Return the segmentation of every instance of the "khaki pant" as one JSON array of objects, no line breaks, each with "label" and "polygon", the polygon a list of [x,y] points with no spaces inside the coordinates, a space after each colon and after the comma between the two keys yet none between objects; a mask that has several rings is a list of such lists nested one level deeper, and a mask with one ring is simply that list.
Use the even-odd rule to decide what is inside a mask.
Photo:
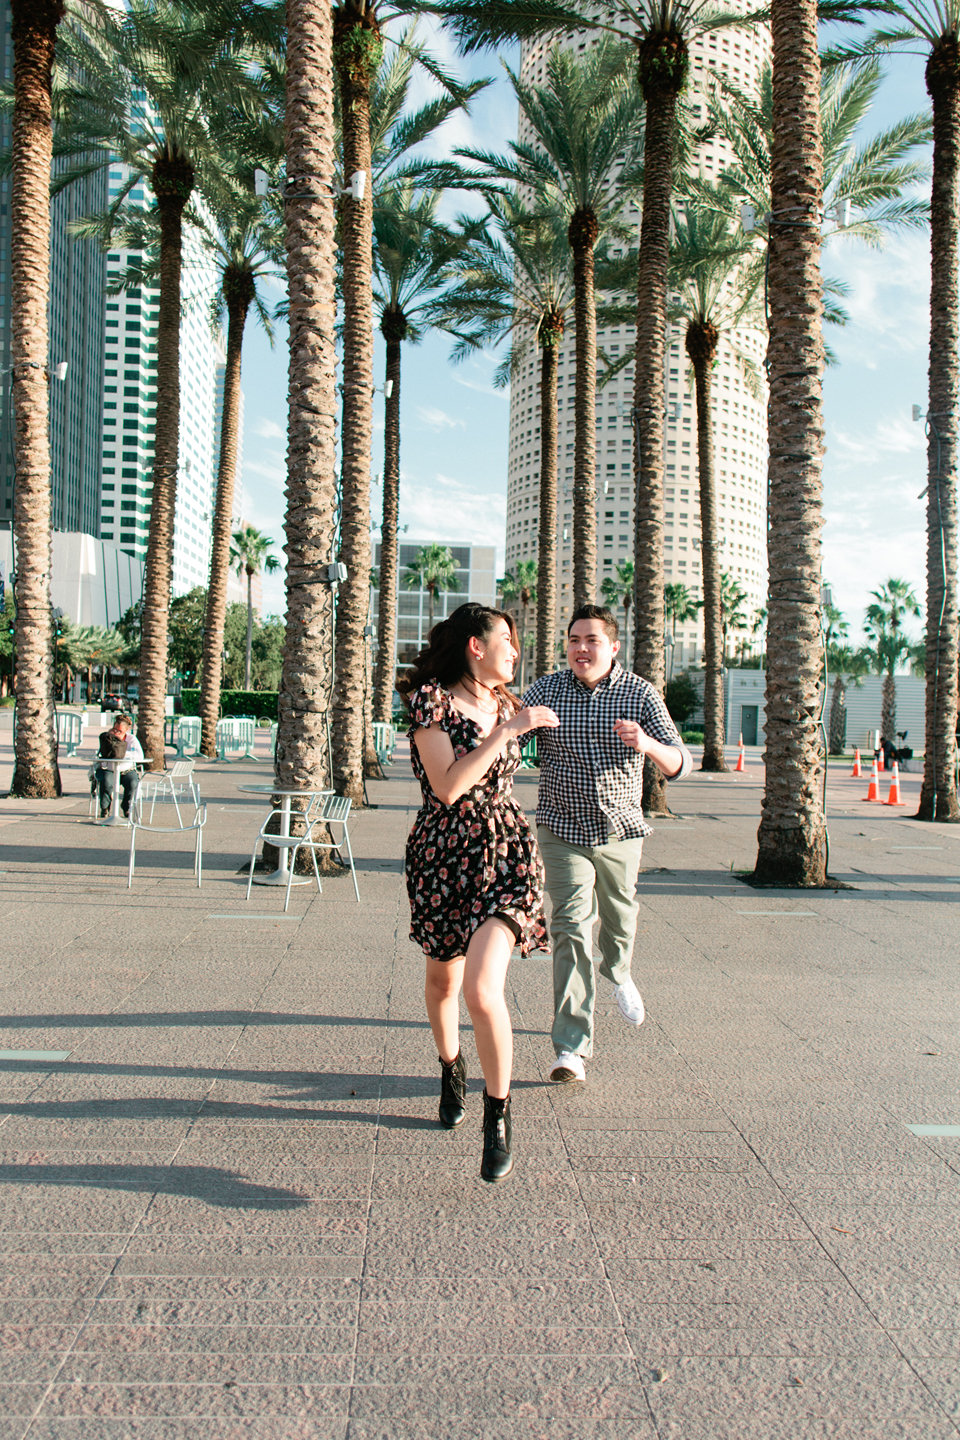
[{"label": "khaki pant", "polygon": [[642,850],[642,839],[612,840],[600,846],[581,846],[564,841],[543,825],[538,827],[538,841],[545,868],[546,888],[552,903],[550,928],[553,951],[555,1018],[551,1035],[557,1055],[567,1051],[588,1058],[592,1055],[596,985],[593,962],[592,928],[599,913],[600,973],[617,986],[629,979],[639,904],[635,892]]}]

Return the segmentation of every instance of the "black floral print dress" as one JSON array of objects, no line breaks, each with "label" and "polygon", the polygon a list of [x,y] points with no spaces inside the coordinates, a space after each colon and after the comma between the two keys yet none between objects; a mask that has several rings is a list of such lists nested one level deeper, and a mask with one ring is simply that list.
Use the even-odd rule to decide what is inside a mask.
[{"label": "black floral print dress", "polygon": [[[518,927],[520,953],[550,949],[542,906],[544,878],[539,852],[522,809],[512,796],[512,777],[521,764],[520,746],[513,736],[477,786],[446,806],[433,793],[414,742],[411,746],[412,765],[424,798],[406,846],[406,879],[411,908],[411,936],[431,958],[447,962],[465,954],[472,933],[493,914],[508,918]],[[482,741],[478,724],[458,710],[448,689],[430,682],[410,695],[411,741],[416,729],[438,724],[449,735],[458,760]]]}]

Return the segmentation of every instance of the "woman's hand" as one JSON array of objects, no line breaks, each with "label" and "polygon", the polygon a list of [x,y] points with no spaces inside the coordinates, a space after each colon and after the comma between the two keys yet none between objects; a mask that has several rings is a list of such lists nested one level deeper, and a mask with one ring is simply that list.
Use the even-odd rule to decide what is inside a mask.
[{"label": "woman's hand", "polygon": [[557,728],[560,723],[557,714],[546,706],[532,706],[520,710],[505,723],[504,728],[514,735],[520,735],[539,728]]}]

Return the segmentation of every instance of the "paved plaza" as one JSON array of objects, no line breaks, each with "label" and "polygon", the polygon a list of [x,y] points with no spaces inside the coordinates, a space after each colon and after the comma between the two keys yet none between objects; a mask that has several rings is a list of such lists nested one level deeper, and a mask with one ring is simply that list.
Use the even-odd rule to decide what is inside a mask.
[{"label": "paved plaza", "polygon": [[[142,842],[133,890],[126,890],[127,832],[89,822],[85,781],[92,746],[64,764],[62,801],[0,801],[2,1250],[0,1437],[303,1440],[934,1440],[960,1436],[960,933],[960,828],[912,823],[920,777],[904,777],[905,809],[863,804],[868,781],[830,772],[832,873],[855,888],[824,892],[754,891],[736,878],[754,862],[762,775],[757,751],[742,776],[694,776],[670,790],[675,812],[646,843],[634,971],[649,1017],[639,1032],[624,1026],[608,986],[601,993],[597,1051],[584,1086],[550,1087],[551,959],[514,959],[507,988],[516,1032],[514,1176],[497,1188],[479,1181],[482,1084],[468,1027],[469,1119],[453,1134],[436,1123],[439,1069],[422,1003],[422,955],[409,941],[401,852],[418,800],[404,745],[353,827],[362,905],[347,878],[296,888],[286,917],[281,890],[256,889],[247,906],[241,870],[263,813],[237,785],[270,778],[269,761],[197,766],[209,811],[202,892],[194,887],[190,846],[170,836]],[[0,791],[9,787],[10,729],[0,733]],[[516,793],[533,810],[536,773],[520,777]]]}]

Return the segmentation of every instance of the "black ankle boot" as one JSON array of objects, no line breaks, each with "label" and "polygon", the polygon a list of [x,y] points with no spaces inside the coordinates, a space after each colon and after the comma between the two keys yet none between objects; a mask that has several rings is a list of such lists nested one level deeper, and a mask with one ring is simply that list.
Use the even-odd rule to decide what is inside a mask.
[{"label": "black ankle boot", "polygon": [[461,1049],[454,1061],[447,1064],[441,1060],[441,1094],[439,1106],[439,1117],[441,1124],[448,1128],[454,1128],[462,1123],[465,1117],[465,1105],[467,1072]]},{"label": "black ankle boot", "polygon": [[485,1088],[483,1095],[484,1110],[483,1131],[483,1154],[480,1174],[483,1181],[498,1182],[506,1178],[512,1170],[514,1162],[512,1152],[512,1127],[509,1095],[504,1099],[490,1099]]}]

